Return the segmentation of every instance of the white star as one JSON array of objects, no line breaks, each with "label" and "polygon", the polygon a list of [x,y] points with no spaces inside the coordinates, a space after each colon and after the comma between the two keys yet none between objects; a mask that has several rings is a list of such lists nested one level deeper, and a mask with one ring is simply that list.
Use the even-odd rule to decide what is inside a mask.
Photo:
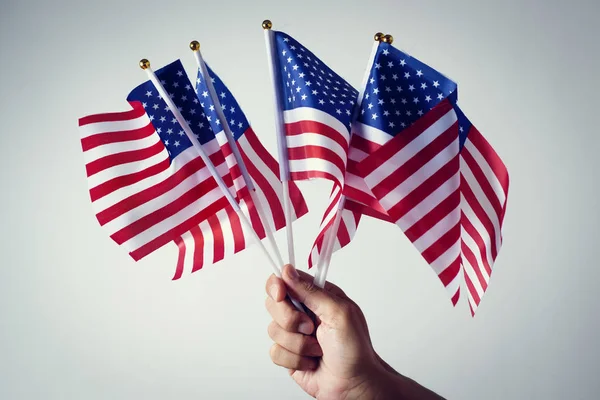
[{"label": "white star", "polygon": [[165,122],[166,121],[166,117],[165,116],[161,116],[160,121],[161,122]]},{"label": "white star", "polygon": [[375,114],[372,114],[372,119],[375,120],[379,117],[378,116],[377,113],[373,113]]},{"label": "white star", "polygon": [[306,86],[310,87],[312,84],[312,82],[310,81],[306,81],[305,84]]},{"label": "white star", "polygon": [[304,100],[302,101],[306,100],[307,96],[308,95],[304,94],[301,96],[301,100]]},{"label": "white star", "polygon": [[403,103],[401,104],[407,104],[407,102],[406,98],[402,98],[401,102]]},{"label": "white star", "polygon": [[231,119],[230,121],[230,125],[233,126],[235,126],[235,120]]},{"label": "white star", "polygon": [[202,94],[202,95],[204,98],[208,97],[208,92],[206,91],[205,90]]},{"label": "white star", "polygon": [[165,146],[169,146],[169,140],[165,140]]},{"label": "white star", "polygon": [[368,105],[368,109],[372,109],[373,105],[374,104],[370,103]]},{"label": "white star", "polygon": [[287,52],[288,51],[284,50],[282,51],[282,55],[284,55],[285,56]]},{"label": "white star", "polygon": [[177,73],[177,74],[179,77],[183,76],[183,73],[180,69]]},{"label": "white star", "polygon": [[289,40],[288,36],[287,38],[286,36],[284,39],[284,42],[288,42]]},{"label": "white star", "polygon": [[405,66],[406,64],[405,60],[403,58],[400,62],[401,67],[402,66]]},{"label": "white star", "polygon": [[181,99],[183,101],[187,101],[187,96],[183,95]]},{"label": "white star", "polygon": [[300,79],[301,78],[304,78],[305,74],[303,72],[299,74]]},{"label": "white star", "polygon": [[373,94],[378,94],[379,93],[379,89],[377,88],[376,87],[373,91]]},{"label": "white star", "polygon": [[177,133],[181,136],[184,136],[185,134],[186,133],[182,130],[181,130]]},{"label": "white star", "polygon": [[296,87],[296,91],[298,94],[301,90],[301,89],[298,85],[298,87]]},{"label": "white star", "polygon": [[414,91],[415,90],[414,85],[409,85],[409,89],[410,91]]},{"label": "white star", "polygon": [[169,128],[167,131],[167,134],[172,134],[173,133],[173,129]]},{"label": "white star", "polygon": [[199,122],[198,127],[200,128],[204,128],[204,123],[203,122]]},{"label": "white star", "polygon": [[342,113],[340,109],[336,109],[336,113],[339,115],[343,114]]},{"label": "white star", "polygon": [[174,146],[177,147],[181,144],[180,143],[179,141],[175,141]]},{"label": "white star", "polygon": [[317,90],[313,90],[312,93],[313,95],[317,95],[318,93],[318,91]]},{"label": "white star", "polygon": [[226,93],[224,92],[223,91],[220,95],[220,96],[223,100],[226,96]]},{"label": "white star", "polygon": [[154,116],[153,115],[149,115],[150,122],[151,121],[155,120],[154,119]]},{"label": "white star", "polygon": [[388,67],[391,68],[394,66],[393,62],[391,61],[389,62],[388,63]]},{"label": "white star", "polygon": [[418,113],[419,116],[422,116],[424,114],[422,110],[419,110]]},{"label": "white star", "polygon": [[393,74],[392,77],[393,80],[397,80],[398,79],[398,75],[397,74]]},{"label": "white star", "polygon": [[386,49],[384,49],[382,53],[387,56],[389,53],[390,52]]},{"label": "white star", "polygon": [[[142,103],[144,109],[145,108],[147,107],[147,103],[145,102]],[[168,110],[168,107],[166,107],[166,110]]]},{"label": "white star", "polygon": [[407,111],[406,114],[407,116],[411,116],[412,115],[411,111]]},{"label": "white star", "polygon": [[173,85],[173,87],[178,88],[179,87],[179,83],[178,82],[174,82]]},{"label": "white star", "polygon": [[162,131],[161,128],[157,128],[156,130],[159,135]]},{"label": "white star", "polygon": [[325,103],[323,99],[319,99],[319,104],[324,105],[322,104],[326,104]]},{"label": "white star", "polygon": [[299,68],[298,65],[294,65],[293,68],[294,72],[295,71]]},{"label": "white star", "polygon": [[292,59],[291,57],[288,57],[287,62],[290,63],[291,63]]},{"label": "white star", "polygon": [[236,108],[235,107],[231,107],[230,109],[230,113],[235,113]]},{"label": "white star", "polygon": [[384,112],[384,116],[389,116],[390,113],[386,110]]},{"label": "white star", "polygon": [[444,97],[442,93],[439,93],[437,97],[439,100],[442,100],[443,98]]},{"label": "white star", "polygon": [[390,101],[392,104],[396,104],[396,102],[395,98],[391,98]]},{"label": "white star", "polygon": [[425,97],[425,101],[430,102],[432,100],[430,95],[428,95]]},{"label": "white star", "polygon": [[392,122],[390,122],[389,125],[390,128],[394,128],[395,126],[396,125]]},{"label": "white star", "polygon": [[426,89],[427,88],[427,84],[426,83],[422,83],[421,85],[421,89]]},{"label": "white star", "polygon": [[404,75],[404,76],[406,79],[410,78],[410,73],[408,72],[407,71]]},{"label": "white star", "polygon": [[462,126],[461,127],[460,125],[459,130],[461,133],[465,131],[464,130]]},{"label": "white star", "polygon": [[147,97],[151,97],[152,95],[152,91],[147,91],[146,94]]},{"label": "white star", "polygon": [[210,105],[209,109],[210,111],[214,111],[215,109],[214,105]]},{"label": "white star", "polygon": [[238,127],[241,128],[243,127],[243,125],[241,121],[239,124],[238,122]]},{"label": "white star", "polygon": [[195,115],[196,114],[196,110],[192,108],[192,110],[191,108],[189,112],[191,115]]},{"label": "white star", "polygon": [[157,110],[159,108],[158,104],[154,104],[152,108],[155,110]]},{"label": "white star", "polygon": [[384,104],[384,100],[383,99],[379,99],[378,103],[379,105],[383,105]]},{"label": "white star", "polygon": [[417,76],[420,77],[423,75],[423,74],[421,70],[417,70]]},{"label": "white star", "polygon": [[375,69],[380,69],[381,67],[381,66],[378,62],[375,66]]},{"label": "white star", "polygon": [[216,119],[215,123],[218,125],[220,125],[221,124],[220,119]]},{"label": "white star", "polygon": [[391,88],[386,86],[385,90],[386,92],[390,92],[393,90]]},{"label": "white star", "polygon": [[369,80],[370,84],[373,84],[375,80],[376,79],[372,78]]},{"label": "white star", "polygon": [[418,97],[415,97],[413,100],[413,101],[415,104],[419,103],[419,101]]},{"label": "white star", "polygon": [[439,83],[438,81],[434,81],[433,84],[434,87],[436,88],[441,85]]}]

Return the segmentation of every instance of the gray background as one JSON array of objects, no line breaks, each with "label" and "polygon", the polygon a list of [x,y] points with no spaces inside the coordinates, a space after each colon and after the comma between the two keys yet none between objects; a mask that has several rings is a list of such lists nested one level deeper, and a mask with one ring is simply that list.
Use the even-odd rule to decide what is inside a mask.
[{"label": "gray background", "polygon": [[[396,45],[442,70],[460,84],[462,106],[499,153],[509,168],[511,182],[504,245],[476,319],[471,319],[465,300],[453,309],[437,278],[397,227],[365,219],[352,245],[335,256],[330,277],[363,306],[377,350],[393,367],[452,399],[597,399],[600,350],[597,342],[599,321],[598,163],[597,104],[600,97],[598,1],[303,1],[300,7],[290,2],[225,0],[216,2],[197,1],[73,2],[28,1],[0,2],[0,119],[1,123],[0,194],[0,399],[305,398],[284,370],[270,364],[267,314],[263,306],[265,281],[271,270],[255,247],[176,282],[171,282],[177,249],[170,245],[136,264],[106,236],[94,219],[88,195],[76,119],[89,114],[127,109],[125,94],[145,78],[136,63],[146,56],[158,67],[180,56],[192,76],[196,68],[187,42],[196,38],[202,42],[204,55],[234,91],[268,149],[275,151],[271,97],[261,25],[265,17],[301,41],[356,86],[360,84],[374,31],[394,33]],[[305,260],[326,203],[327,182],[308,182],[300,185],[313,212],[295,225],[299,258]],[[284,247],[282,231],[277,238]]]}]

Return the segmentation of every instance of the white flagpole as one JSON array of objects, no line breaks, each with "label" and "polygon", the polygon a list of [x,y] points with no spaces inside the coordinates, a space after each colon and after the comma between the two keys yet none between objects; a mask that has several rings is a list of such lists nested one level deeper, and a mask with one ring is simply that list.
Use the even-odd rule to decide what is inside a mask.
[{"label": "white flagpole", "polygon": [[[181,114],[177,107],[150,66],[150,62],[146,59],[142,59],[139,64],[142,69],[145,70],[148,76],[178,122],[205,164],[229,203],[239,216],[242,223],[247,230],[252,233],[255,240],[269,261],[276,276],[281,277],[281,270],[275,263],[257,234],[254,230],[250,222],[242,211],[228,187],[224,182],[222,176],[219,174],[214,165],[204,150],[185,119]],[[297,300],[291,299],[293,303],[299,310],[304,311],[301,305]]]},{"label": "white flagpole", "polygon": [[[335,218],[332,225],[325,235],[322,248],[317,265],[317,270],[313,282],[319,287],[323,288],[325,284],[330,263],[337,236],[337,232],[340,226],[342,213],[346,202],[346,196],[342,195],[338,202]],[[353,111],[350,135],[357,130],[356,120],[357,120],[364,96],[371,69],[373,63],[380,43],[384,41],[391,44],[394,38],[390,35],[384,35],[379,32],[374,35],[374,41],[371,52],[360,89],[355,107]]]},{"label": "white flagpole", "polygon": [[280,90],[280,78],[275,56],[276,50],[274,39],[274,33],[271,29],[272,25],[271,21],[266,20],[261,24],[264,29],[269,68],[274,94],[275,114],[276,134],[277,138],[280,172],[280,179],[283,185],[283,195],[284,209],[286,224],[286,230],[288,250],[288,259],[289,263],[295,266],[295,262],[294,241],[292,225],[291,210],[292,205],[290,200],[289,185],[290,176],[286,137],[284,130],[284,125],[281,107],[282,101]]},{"label": "white flagpole", "polygon": [[249,174],[228,122],[225,116],[219,99],[211,79],[206,65],[201,54],[199,41],[192,41],[190,45],[195,57],[198,66],[205,81],[218,118],[226,136],[228,143],[231,148],[246,185],[250,193],[251,198],[257,209],[261,221],[264,227],[267,238],[274,252],[279,265],[284,265],[280,251],[275,240],[273,230],[265,212],[262,203],[258,197],[254,184]]}]

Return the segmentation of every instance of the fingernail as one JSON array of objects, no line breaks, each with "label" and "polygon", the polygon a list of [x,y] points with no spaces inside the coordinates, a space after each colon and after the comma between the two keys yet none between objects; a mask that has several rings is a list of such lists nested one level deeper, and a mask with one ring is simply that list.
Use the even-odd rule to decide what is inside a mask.
[{"label": "fingernail", "polygon": [[312,332],[312,324],[308,322],[303,322],[299,324],[298,330],[299,332],[306,335],[310,335]]},{"label": "fingernail", "polygon": [[288,274],[289,277],[294,281],[298,281],[300,277],[297,271],[294,267],[290,265],[287,270]]},{"label": "fingernail", "polygon": [[270,287],[269,291],[273,300],[279,299],[278,298],[278,293],[279,289],[278,285],[275,284]]}]

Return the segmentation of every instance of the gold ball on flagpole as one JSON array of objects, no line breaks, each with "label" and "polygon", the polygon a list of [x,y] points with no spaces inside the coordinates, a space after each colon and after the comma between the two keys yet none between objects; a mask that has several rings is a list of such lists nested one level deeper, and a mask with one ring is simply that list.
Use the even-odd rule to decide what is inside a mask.
[{"label": "gold ball on flagpole", "polygon": [[387,34],[383,37],[382,41],[391,45],[392,44],[394,39],[392,35],[388,34]]},{"label": "gold ball on flagpole", "polygon": [[149,60],[145,59],[141,59],[139,63],[140,68],[144,70],[148,69],[150,67],[150,63]]},{"label": "gold ball on flagpole", "polygon": [[192,51],[196,51],[200,50],[200,43],[198,41],[194,40],[190,42],[189,46]]},{"label": "gold ball on flagpole", "polygon": [[377,32],[374,36],[374,40],[379,42],[383,40],[384,34],[381,32]]},{"label": "gold ball on flagpole", "polygon": [[270,30],[272,27],[272,23],[271,21],[267,19],[262,22],[262,25],[263,29],[268,30]]}]

